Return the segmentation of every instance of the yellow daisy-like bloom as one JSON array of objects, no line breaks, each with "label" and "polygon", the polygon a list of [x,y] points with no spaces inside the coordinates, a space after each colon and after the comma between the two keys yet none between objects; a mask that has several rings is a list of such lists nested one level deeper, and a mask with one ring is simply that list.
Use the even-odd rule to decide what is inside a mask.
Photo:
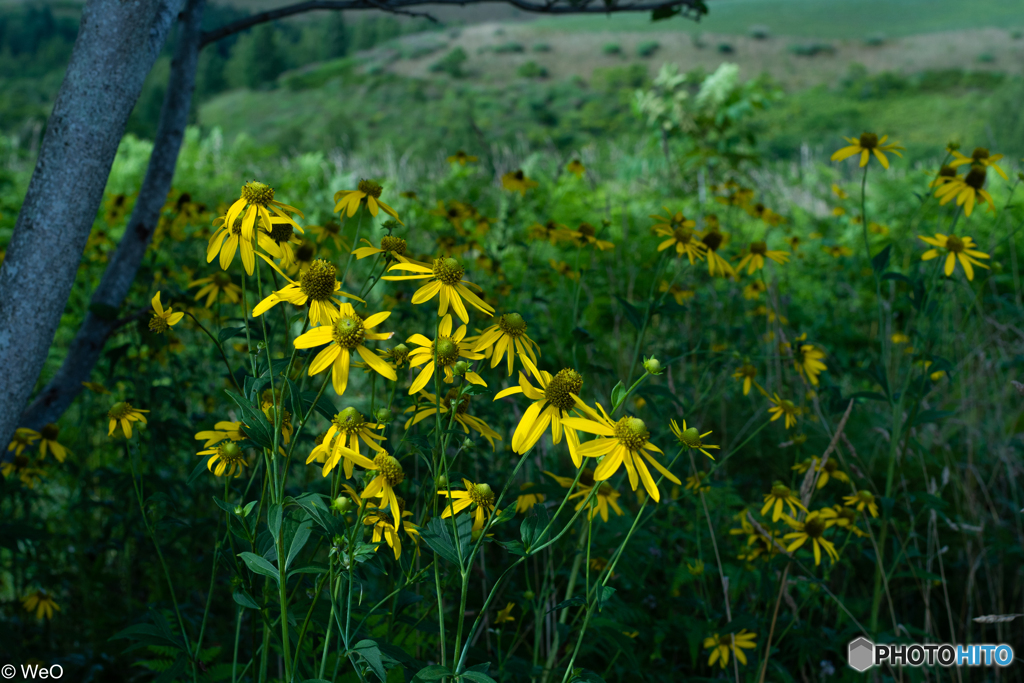
[{"label": "yellow daisy-like bloom", "polygon": [[751,242],[747,252],[741,256],[740,260],[737,267],[737,271],[742,271],[745,265],[747,268],[747,275],[753,274],[756,271],[763,269],[765,264],[765,257],[781,265],[787,263],[789,258],[789,253],[784,251],[769,251],[765,242]]},{"label": "yellow daisy-like bloom", "polygon": [[242,225],[242,220],[236,218],[229,228],[225,217],[220,217],[214,221],[214,225],[220,225],[219,229],[212,235],[209,241],[207,251],[207,262],[209,263],[219,256],[219,264],[222,270],[227,270],[233,260],[236,251],[240,251],[244,268],[248,275],[253,275],[255,264],[255,255],[254,240],[261,247],[275,258],[281,257],[277,244],[270,238],[268,233],[262,229],[262,224],[256,232],[256,239],[247,239],[243,236]]},{"label": "yellow daisy-like bloom", "polygon": [[[582,473],[575,492],[570,495],[567,499],[579,499],[574,510],[579,511],[590,496],[592,490],[597,486],[597,491],[593,500],[589,503],[588,518],[592,519],[599,515],[604,522],[609,521],[609,507],[613,510],[617,516],[622,516],[624,512],[617,502],[621,495],[612,485],[606,482],[595,482],[593,471],[589,468],[585,468]],[[574,477],[561,477],[545,470],[544,473],[556,480],[564,488],[570,488],[574,481]]]},{"label": "yellow daisy-like bloom", "polygon": [[368,469],[375,469],[373,462],[361,454],[360,441],[377,453],[383,453],[384,449],[377,443],[386,437],[376,433],[372,430],[382,430],[385,425],[368,422],[354,407],[349,407],[334,416],[331,426],[320,443],[314,448],[307,460],[307,464],[314,462],[323,462],[323,476],[326,477],[340,461],[344,460],[345,477],[351,480],[354,463]]},{"label": "yellow daisy-like bloom", "polygon": [[576,246],[590,245],[595,246],[601,251],[613,249],[615,245],[611,242],[596,238],[596,228],[589,223],[583,222],[574,230],[570,229],[560,233],[558,238],[572,241]]},{"label": "yellow daisy-like bloom", "polygon": [[847,199],[849,196],[847,192],[846,192],[840,187],[837,184],[833,183],[831,188],[834,195],[838,198],[842,200]]},{"label": "yellow daisy-like bloom", "polygon": [[756,300],[760,298],[761,293],[765,292],[767,288],[765,284],[760,280],[754,280],[743,288],[743,295],[745,300]]},{"label": "yellow daisy-like bloom", "polygon": [[140,421],[144,424],[148,423],[143,413],[148,413],[150,410],[145,410],[133,408],[129,402],[118,402],[108,411],[107,416],[109,420],[109,425],[108,436],[112,436],[118,424],[126,438],[132,438],[132,423]]},{"label": "yellow daisy-like bloom", "polygon": [[40,459],[44,459],[48,451],[52,452],[59,462],[63,463],[68,455],[72,452],[57,441],[60,433],[60,428],[57,424],[49,423],[40,428],[38,433],[40,452]]},{"label": "yellow daisy-like bloom", "polygon": [[980,200],[986,204],[990,212],[995,212],[995,205],[990,193],[983,188],[986,180],[986,167],[977,164],[972,166],[969,172],[962,178],[958,176],[952,178],[946,183],[938,187],[935,192],[935,196],[940,199],[940,205],[944,205],[956,198],[956,206],[962,206],[966,216],[970,216],[976,203]]},{"label": "yellow daisy-like bloom", "polygon": [[329,221],[321,225],[310,225],[306,228],[316,236],[316,244],[321,244],[328,240],[332,242],[336,250],[340,252],[349,250],[349,247],[342,234],[343,229],[340,223],[333,221]]},{"label": "yellow daisy-like bloom", "polygon": [[756,647],[754,640],[758,635],[743,629],[739,633],[721,635],[715,633],[710,637],[704,639],[703,646],[707,649],[712,649],[708,662],[709,666],[713,666],[717,661],[720,665],[724,670],[729,662],[730,651],[742,665],[747,665],[747,660],[742,649],[752,649]]},{"label": "yellow daisy-like bloom", "polygon": [[706,249],[705,254],[708,260],[709,275],[713,276],[730,277],[736,277],[736,272],[730,264],[722,256],[718,254],[718,250],[723,246],[727,238],[725,234],[721,232],[716,227],[706,231],[701,239],[702,243]]},{"label": "yellow daisy-like bloom", "polygon": [[496,626],[505,623],[515,621],[515,618],[511,614],[512,610],[515,606],[513,602],[508,602],[504,609],[499,610],[494,622]]},{"label": "yellow daisy-like bloom", "polygon": [[[483,358],[482,354],[473,351],[466,345],[461,344],[466,334],[466,325],[462,325],[452,334],[453,323],[451,314],[445,314],[440,323],[436,340],[432,342],[421,334],[414,334],[406,342],[420,347],[410,352],[410,367],[416,367],[423,365],[423,369],[410,388],[409,395],[413,395],[423,389],[432,378],[435,370],[435,364],[442,367],[445,375],[444,381],[451,384],[454,380],[453,366],[458,362],[460,357],[478,361]],[[474,371],[466,371],[465,378],[472,383],[487,387],[486,382]]]},{"label": "yellow daisy-like bloom", "polygon": [[[481,419],[467,413],[471,396],[467,395],[457,398],[458,389],[452,388],[442,397],[440,409],[441,415],[447,415],[451,409],[453,403],[456,403],[454,421],[461,426],[467,435],[471,429],[482,435],[490,444],[493,451],[495,447],[495,439],[501,440],[501,436]],[[422,398],[427,405],[413,405],[406,409],[406,413],[415,412],[405,423],[405,430],[438,412],[436,396],[426,390],[422,390],[417,398]],[[448,418],[442,418],[442,423],[446,425]]]},{"label": "yellow daisy-like bloom", "polygon": [[517,498],[516,513],[524,513],[529,511],[536,504],[544,502],[546,495],[539,493],[531,493],[528,491],[536,485],[531,482],[525,482],[520,487],[520,491],[524,491]]},{"label": "yellow daisy-like bloom", "polygon": [[802,413],[801,408],[795,405],[790,401],[786,399],[781,399],[776,392],[773,397],[768,397],[773,406],[769,408],[769,412],[772,416],[770,421],[775,421],[785,416],[785,428],[789,429],[797,423],[797,417]]},{"label": "yellow daisy-like bloom", "polygon": [[392,337],[394,333],[370,332],[373,328],[382,323],[392,314],[388,311],[380,312],[365,318],[356,313],[351,304],[341,302],[339,315],[330,324],[318,326],[294,339],[293,343],[296,349],[308,349],[326,345],[309,365],[308,375],[312,376],[332,367],[332,383],[336,393],[341,397],[347,388],[352,355],[357,354],[371,368],[391,381],[397,381],[397,373],[376,353],[364,345],[367,340],[385,340]]},{"label": "yellow daisy-like bloom", "polygon": [[365,206],[373,217],[377,216],[380,209],[403,225],[394,209],[379,199],[382,193],[382,186],[375,182],[363,179],[358,182],[356,191],[340,191],[334,194],[336,205],[334,209],[335,213],[343,213],[350,217],[354,216],[360,206]]},{"label": "yellow daisy-like bloom", "polygon": [[991,155],[989,149],[980,147],[974,149],[970,157],[964,155],[958,151],[954,150],[950,150],[954,158],[948,165],[954,169],[962,165],[980,165],[986,168],[993,168],[1004,180],[1008,180],[1008,177],[1004,170],[999,167],[997,162],[1002,159],[1004,155],[1000,154]]},{"label": "yellow daisy-like bloom", "polygon": [[27,428],[17,428],[10,443],[7,448],[8,452],[14,451],[15,456],[21,456],[25,449],[33,445],[40,437],[39,433]]},{"label": "yellow daisy-like bloom", "polygon": [[685,563],[689,574],[696,577],[703,575],[705,566],[703,561],[698,559],[693,562],[695,563]]},{"label": "yellow daisy-like bloom", "polygon": [[469,163],[477,162],[479,157],[471,155],[460,149],[454,155],[447,157],[447,161],[451,164],[457,163],[465,167]]},{"label": "yellow daisy-like bloom", "polygon": [[198,455],[209,455],[210,457],[207,462],[207,469],[219,477],[226,476],[238,478],[247,464],[244,452],[240,446],[233,441],[226,441],[199,452]]},{"label": "yellow daisy-like bloom", "polygon": [[745,207],[746,212],[753,217],[758,218],[770,226],[777,226],[781,224],[785,221],[784,217],[772,210],[761,202]]},{"label": "yellow daisy-like bloom", "polygon": [[910,337],[905,334],[897,332],[891,335],[891,342],[895,344],[906,344],[910,342]]},{"label": "yellow daisy-like bloom", "polygon": [[694,297],[696,293],[692,290],[685,289],[676,284],[671,284],[666,280],[662,280],[659,285],[659,292],[666,292],[672,295],[678,305],[683,305],[684,301]]},{"label": "yellow daisy-like bloom", "polygon": [[533,402],[523,415],[513,435],[511,444],[514,452],[525,455],[534,446],[550,425],[552,433],[552,440],[555,445],[560,443],[564,432],[572,460],[577,467],[582,466],[582,457],[579,452],[579,438],[575,430],[564,423],[570,416],[570,412],[576,408],[575,396],[579,395],[583,382],[583,376],[573,369],[564,368],[555,375],[539,370],[528,358],[522,360],[540,387],[533,386],[523,372],[519,372],[519,385],[498,392],[494,401],[520,392]]},{"label": "yellow daisy-like bloom", "polygon": [[527,177],[521,169],[517,169],[502,176],[501,181],[503,188],[510,191],[517,191],[524,196],[527,190],[538,186],[537,182]]},{"label": "yellow daisy-like bloom", "polygon": [[448,220],[460,235],[464,235],[465,231],[463,227],[463,222],[473,216],[473,207],[456,200],[451,200],[446,208],[444,200],[438,200],[436,208],[428,212],[431,215],[439,216]]},{"label": "yellow daisy-like bloom", "polygon": [[298,282],[292,280],[270,260],[266,259],[269,264],[290,283],[286,286],[263,299],[253,310],[253,315],[258,317],[284,300],[298,307],[309,305],[309,320],[314,325],[330,325],[340,314],[333,297],[341,296],[363,302],[359,297],[342,291],[341,286],[336,277],[337,268],[325,259],[316,259],[300,274]]},{"label": "yellow daisy-like bloom", "polygon": [[688,448],[699,450],[714,461],[714,457],[706,449],[719,449],[720,447],[716,445],[704,444],[702,439],[712,433],[710,430],[702,435],[696,427],[688,427],[685,418],[681,429],[675,420],[670,420],[670,430],[680,443]]},{"label": "yellow daisy-like bloom", "polygon": [[806,340],[807,333],[803,333],[790,344],[794,359],[794,365],[799,374],[804,377],[814,386],[819,386],[819,375],[828,368],[821,360],[825,357],[824,351],[813,345],[799,343]]},{"label": "yellow daisy-like bloom", "polygon": [[382,279],[391,281],[425,279],[431,280],[414,293],[411,301],[415,305],[424,303],[439,294],[439,316],[445,316],[450,306],[464,323],[468,323],[468,312],[463,302],[463,298],[485,315],[492,316],[495,309],[471,291],[467,286],[472,284],[462,279],[466,270],[456,258],[435,258],[430,266],[411,262],[407,263],[399,262],[392,265],[389,270],[401,270],[416,273],[412,275],[386,275]]},{"label": "yellow daisy-like bloom", "polygon": [[578,178],[582,178],[586,171],[584,164],[577,159],[573,159],[566,167],[567,171],[573,174]]},{"label": "yellow daisy-like bloom", "polygon": [[5,479],[9,478],[13,475],[17,475],[23,486],[30,489],[34,488],[36,484],[42,480],[43,470],[32,466],[32,463],[28,456],[23,455],[19,456],[15,456],[13,460],[0,464],[0,473]]},{"label": "yellow daisy-like bloom", "polygon": [[760,512],[762,516],[767,514],[770,509],[772,510],[772,521],[777,522],[783,515],[783,505],[787,506],[791,515],[796,515],[797,508],[806,512],[807,510],[799,499],[793,495],[793,492],[788,487],[777,481],[773,485],[770,493],[764,495],[765,503]]},{"label": "yellow daisy-like bloom", "polygon": [[100,383],[92,382],[82,382],[82,386],[99,395],[110,394],[111,392],[107,389]]},{"label": "yellow daisy-like bloom", "polygon": [[865,537],[869,535],[856,526],[858,515],[854,509],[837,505],[828,508],[824,508],[818,511],[823,519],[827,521],[832,521],[836,527],[842,528],[859,537]]},{"label": "yellow daisy-like bloom", "polygon": [[878,508],[875,496],[870,491],[864,490],[860,490],[854,495],[848,496],[844,496],[843,500],[845,505],[856,508],[857,512],[862,512],[866,508],[873,518],[878,516]]},{"label": "yellow daisy-like bloom", "polygon": [[245,184],[241,189],[240,198],[233,203],[225,215],[224,226],[234,226],[236,219],[241,219],[241,239],[251,245],[255,240],[256,225],[258,220],[269,232],[273,227],[272,216],[282,219],[302,232],[302,230],[289,214],[297,214],[304,217],[301,211],[296,208],[274,200],[275,190],[262,182],[252,181]]},{"label": "yellow daisy-like bloom", "polygon": [[905,149],[895,143],[886,143],[889,136],[885,135],[880,138],[874,133],[864,133],[858,138],[845,138],[851,145],[837,150],[831,157],[831,161],[841,161],[856,155],[860,153],[860,167],[866,166],[872,153],[885,169],[889,169],[889,161],[884,152],[890,152],[901,158],[899,150]]},{"label": "yellow daisy-like bloom", "polygon": [[514,363],[514,356],[527,357],[536,365],[538,355],[540,351],[539,347],[527,334],[527,324],[519,313],[507,313],[498,317],[496,324],[484,330],[477,339],[472,350],[476,352],[482,352],[492,348],[490,367],[495,368],[501,361],[503,357],[507,355],[508,376],[513,375]]},{"label": "yellow daisy-like bloom", "polygon": [[36,619],[41,620],[45,617],[48,620],[52,619],[54,611],[60,612],[62,610],[52,597],[44,590],[38,590],[22,598],[22,605],[25,610],[30,613],[35,612]]},{"label": "yellow daisy-like bloom", "polygon": [[[377,474],[362,492],[361,498],[366,499],[380,498],[392,513],[400,510],[398,500],[393,488],[403,483],[405,477],[403,468],[396,458],[382,450],[376,454],[371,466],[366,469],[376,469]],[[393,520],[399,528],[403,525],[400,512],[393,515]]]},{"label": "yellow daisy-like bloom", "polygon": [[785,550],[791,553],[803,546],[808,540],[812,540],[815,562],[816,566],[820,565],[822,548],[833,561],[838,561],[838,553],[831,541],[824,538],[824,532],[835,524],[835,520],[823,516],[819,510],[808,514],[802,522],[787,516],[784,521],[795,530],[783,536],[784,541],[791,541]]},{"label": "yellow daisy-like bloom", "polygon": [[287,223],[278,218],[274,218],[271,230],[268,235],[269,239],[274,243],[280,255],[279,258],[282,266],[290,272],[296,263],[295,247],[303,245],[303,240],[296,235],[293,227]]},{"label": "yellow daisy-like bloom", "polygon": [[688,476],[685,481],[686,481],[685,489],[693,491],[695,493],[706,493],[711,490],[711,486],[704,481],[709,476],[707,472],[702,471],[694,475]]},{"label": "yellow daisy-like bloom", "polygon": [[958,172],[956,168],[950,165],[946,165],[941,167],[929,184],[929,188],[939,187],[948,183],[957,178]]},{"label": "yellow daisy-like bloom", "polygon": [[406,240],[394,235],[386,235],[381,238],[380,248],[373,247],[371,243],[365,239],[360,240],[368,246],[358,248],[352,251],[352,254],[356,256],[357,260],[384,253],[387,262],[396,261],[404,263],[415,263],[426,266],[405,256],[407,248]]},{"label": "yellow daisy-like bloom", "polygon": [[849,477],[843,472],[839,470],[839,464],[835,458],[829,458],[826,462],[823,468],[819,465],[820,460],[816,457],[806,459],[792,466],[792,469],[802,474],[807,472],[813,466],[816,471],[820,472],[816,488],[820,489],[824,487],[832,477],[845,483],[849,483]]},{"label": "yellow daisy-like bloom", "polygon": [[660,493],[647,467],[645,460],[672,483],[681,484],[679,479],[654,458],[653,453],[663,454],[661,450],[649,441],[650,434],[643,420],[630,416],[625,416],[614,422],[600,404],[596,404],[600,413],[592,409],[575,395],[576,407],[586,414],[589,418],[563,418],[563,424],[574,429],[597,435],[596,439],[580,445],[578,451],[584,457],[603,457],[594,474],[595,481],[605,481],[615,474],[621,466],[625,466],[632,489],[636,491],[640,480],[650,495],[656,502],[660,502]]},{"label": "yellow daisy-like bloom", "polygon": [[367,510],[363,520],[364,525],[373,525],[372,539],[373,543],[377,544],[384,540],[393,551],[396,561],[400,558],[402,550],[401,540],[398,532],[400,527],[418,546],[419,538],[419,527],[403,518],[412,516],[412,512],[404,509],[404,499],[398,498],[398,505],[401,510],[400,521],[396,524],[395,519],[390,510],[384,510],[372,503],[367,503]]},{"label": "yellow daisy-like bloom", "polygon": [[989,255],[974,249],[975,245],[972,238],[967,236],[945,235],[936,232],[935,237],[918,236],[922,241],[936,248],[927,250],[922,256],[922,260],[930,260],[940,256],[940,249],[945,249],[947,253],[943,271],[947,277],[953,274],[958,259],[968,280],[972,282],[974,275],[973,265],[986,269],[990,268],[976,259],[990,259]]},{"label": "yellow daisy-like bloom", "polygon": [[184,312],[175,312],[169,307],[165,310],[160,301],[160,291],[157,291],[151,301],[154,313],[149,323],[149,329],[157,334],[161,334],[165,332],[172,326],[180,322],[184,316]]},{"label": "yellow daisy-like bloom", "polygon": [[188,288],[202,286],[193,299],[197,301],[204,296],[208,297],[204,307],[208,309],[217,301],[221,294],[232,304],[238,304],[241,300],[241,288],[233,283],[230,274],[220,271],[208,277],[195,280],[188,284]]},{"label": "yellow daisy-like bloom", "polygon": [[571,280],[578,280],[580,275],[572,266],[565,262],[559,262],[552,259],[549,260],[549,264],[553,270],[555,270],[558,274]]},{"label": "yellow daisy-like bloom", "polygon": [[743,395],[745,396],[749,394],[752,385],[758,385],[754,379],[757,375],[757,368],[748,362],[746,362],[736,370],[731,376],[735,379],[743,382]]},{"label": "yellow daisy-like bloom", "polygon": [[241,421],[234,422],[230,421],[220,421],[215,424],[214,430],[207,430],[196,433],[194,438],[200,440],[205,439],[204,448],[208,448],[212,446],[227,440],[236,441],[240,441],[246,438]]},{"label": "yellow daisy-like bloom", "polygon": [[852,255],[854,252],[850,247],[837,245],[825,246],[824,244],[821,248],[823,252],[835,258],[839,258]]},{"label": "yellow daisy-like bloom", "polygon": [[694,230],[696,225],[695,221],[688,219],[680,212],[673,214],[664,206],[667,216],[651,215],[650,217],[662,222],[651,227],[656,235],[669,237],[658,245],[657,251],[661,252],[674,246],[677,256],[687,255],[692,266],[694,259],[703,260],[707,246],[697,238],[699,237]]},{"label": "yellow daisy-like bloom", "polygon": [[550,220],[543,224],[535,223],[528,228],[528,235],[531,239],[540,240],[547,240],[553,245],[557,243],[569,229],[566,225]]},{"label": "yellow daisy-like bloom", "polygon": [[475,484],[466,479],[462,479],[465,490],[439,490],[438,495],[450,497],[450,502],[446,503],[441,518],[446,518],[456,515],[474,505],[472,530],[477,531],[483,528],[489,516],[495,513],[495,496],[490,486],[485,483]]}]

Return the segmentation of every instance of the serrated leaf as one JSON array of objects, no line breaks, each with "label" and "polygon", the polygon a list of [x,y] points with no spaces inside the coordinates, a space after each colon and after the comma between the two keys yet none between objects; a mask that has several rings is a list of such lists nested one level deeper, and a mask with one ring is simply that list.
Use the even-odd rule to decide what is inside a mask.
[{"label": "serrated leaf", "polygon": [[[421,531],[421,536],[425,543],[438,555],[461,568],[460,555],[456,545],[456,541],[452,533],[452,524],[451,519],[444,519],[435,516]],[[470,514],[461,514],[456,517],[456,527],[463,549],[462,555],[464,558],[468,547],[468,542],[471,538],[472,520]]]},{"label": "serrated leaf", "polygon": [[264,558],[250,552],[244,552],[239,555],[250,569],[254,572],[272,578],[279,583],[280,579],[278,570],[274,565]]},{"label": "serrated leaf", "polygon": [[290,499],[296,504],[303,508],[318,525],[330,531],[325,521],[325,517],[329,515],[329,511],[327,506],[324,502],[321,494],[313,493],[306,493],[296,498]]},{"label": "serrated leaf", "polygon": [[269,449],[273,449],[273,428],[262,411],[257,409],[246,399],[231,390],[224,390],[241,410],[246,434],[248,438],[261,447]]}]

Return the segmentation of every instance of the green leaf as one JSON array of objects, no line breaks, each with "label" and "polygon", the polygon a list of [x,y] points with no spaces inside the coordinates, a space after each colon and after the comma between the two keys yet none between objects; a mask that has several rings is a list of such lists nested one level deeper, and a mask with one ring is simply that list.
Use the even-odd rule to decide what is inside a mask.
[{"label": "green leaf", "polygon": [[312,519],[307,519],[299,524],[292,536],[285,564],[285,570],[287,571],[293,560],[303,548],[308,540],[311,532],[312,523]]},{"label": "green leaf", "polygon": [[592,343],[597,340],[585,329],[577,326],[577,327],[573,329],[571,333],[575,342],[584,345]]},{"label": "green leaf", "polygon": [[386,683],[387,679],[387,675],[378,645],[372,640],[365,639],[357,643],[351,650],[365,660],[382,683]]},{"label": "green leaf", "polygon": [[623,307],[626,316],[635,329],[639,330],[643,327],[644,321],[644,315],[633,305],[621,297],[616,296],[618,300]]},{"label": "green leaf", "polygon": [[244,588],[240,588],[233,593],[233,598],[236,603],[244,607],[257,610],[261,609],[254,599]]},{"label": "green leaf", "polygon": [[627,389],[620,380],[613,388],[611,392],[611,405],[612,407],[610,412],[614,413],[626,398]]},{"label": "green leaf", "polygon": [[179,653],[170,667],[160,674],[154,681],[154,683],[170,683],[178,679],[186,670],[187,659],[184,653]]},{"label": "green leaf", "polygon": [[492,522],[492,528],[497,525],[509,521],[515,517],[516,510],[514,505],[508,505],[505,509],[501,510],[500,514],[495,517]]},{"label": "green leaf", "polygon": [[242,421],[245,426],[245,430],[247,437],[262,448],[273,449],[273,428],[267,420],[263,412],[255,407],[246,399],[231,390],[225,390],[231,399],[238,405],[242,412]]},{"label": "green leaf", "polygon": [[464,680],[473,681],[477,683],[497,683],[491,677],[481,672],[475,671],[467,671],[461,675]]},{"label": "green leaf", "polygon": [[587,604],[585,599],[580,596],[575,596],[567,600],[561,602],[548,611],[548,613],[574,606],[583,606]]},{"label": "green leaf", "polygon": [[291,498],[287,499],[303,508],[317,524],[329,531],[331,530],[325,522],[325,517],[329,515],[329,510],[327,505],[324,501],[322,494],[312,493],[306,493],[296,498]]},{"label": "green leaf", "polygon": [[570,683],[605,683],[604,679],[595,672],[583,669],[574,669],[573,676],[570,680]]},{"label": "green leaf", "polygon": [[226,341],[232,338],[245,335],[245,327],[227,327],[221,329],[218,334],[218,341],[222,344]]},{"label": "green leaf", "polygon": [[954,414],[954,411],[949,411],[926,409],[918,413],[911,424],[913,426],[931,422],[937,422]]},{"label": "green leaf", "polygon": [[[461,568],[460,557],[452,531],[452,524],[451,519],[444,519],[440,517],[434,517],[421,532],[421,536],[425,543],[438,555]],[[462,557],[465,557],[465,552],[468,548],[468,542],[471,538],[472,519],[470,514],[461,514],[456,517],[456,526],[463,549]]]},{"label": "green leaf", "polygon": [[283,515],[283,510],[282,505],[275,503],[270,505],[268,512],[268,527],[275,541],[278,541],[281,531]]},{"label": "green leaf", "polygon": [[326,398],[322,394],[317,401],[317,392],[303,392],[301,396],[306,412],[316,401],[315,410],[329,421],[333,419],[338,412],[335,406]]},{"label": "green leaf", "polygon": [[875,392],[862,391],[851,394],[849,398],[853,399],[858,398],[864,398],[872,400],[887,401],[889,400],[885,395]]},{"label": "green leaf", "polygon": [[541,533],[548,527],[549,517],[546,508],[542,505],[534,505],[529,515],[525,518],[521,524],[520,531],[524,549],[528,553],[537,545],[541,542]]},{"label": "green leaf", "polygon": [[447,676],[451,676],[453,675],[451,671],[448,667],[440,665],[431,665],[422,669],[415,674],[414,680],[427,681],[439,680]]},{"label": "green leaf", "polygon": [[236,506],[214,496],[212,498],[219,507],[226,512],[233,514]]},{"label": "green leaf", "polygon": [[511,553],[520,556],[525,556],[526,554],[524,547],[521,541],[515,540],[510,541],[498,541],[497,543]]},{"label": "green leaf", "polygon": [[608,586],[600,586],[597,591],[598,599],[598,608],[600,612],[604,605],[611,597],[615,593],[616,589]]},{"label": "green leaf", "polygon": [[205,471],[207,471],[207,464],[208,458],[204,457],[194,468],[187,481],[187,485],[191,486],[201,475]]},{"label": "green leaf", "polygon": [[891,272],[887,272],[882,275],[880,279],[883,281],[888,280],[896,280],[905,282],[910,285],[912,282],[908,277],[899,273]]},{"label": "green leaf", "polygon": [[876,273],[882,273],[888,265],[892,244],[890,243],[883,248],[878,254],[871,258],[872,267]]},{"label": "green leaf", "polygon": [[272,578],[279,583],[280,578],[278,569],[274,565],[264,558],[250,552],[244,552],[239,555],[250,569],[254,572]]}]

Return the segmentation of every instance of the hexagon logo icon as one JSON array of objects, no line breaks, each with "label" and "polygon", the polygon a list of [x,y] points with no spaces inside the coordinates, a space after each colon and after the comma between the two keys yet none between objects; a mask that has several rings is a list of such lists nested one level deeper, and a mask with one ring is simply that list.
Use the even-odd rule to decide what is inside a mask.
[{"label": "hexagon logo icon", "polygon": [[863,672],[873,666],[874,650],[874,644],[865,638],[861,637],[849,643],[848,648],[848,662],[851,668],[859,672]]}]

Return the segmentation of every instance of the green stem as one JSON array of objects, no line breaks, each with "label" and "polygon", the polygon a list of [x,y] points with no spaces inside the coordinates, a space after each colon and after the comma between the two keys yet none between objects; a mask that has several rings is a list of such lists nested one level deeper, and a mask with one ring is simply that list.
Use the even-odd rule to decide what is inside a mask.
[{"label": "green stem", "polygon": [[232,383],[240,395],[242,391],[235,378],[234,373],[224,352],[222,343],[215,338],[190,311],[184,311],[214,343],[216,345],[227,370]]}]

